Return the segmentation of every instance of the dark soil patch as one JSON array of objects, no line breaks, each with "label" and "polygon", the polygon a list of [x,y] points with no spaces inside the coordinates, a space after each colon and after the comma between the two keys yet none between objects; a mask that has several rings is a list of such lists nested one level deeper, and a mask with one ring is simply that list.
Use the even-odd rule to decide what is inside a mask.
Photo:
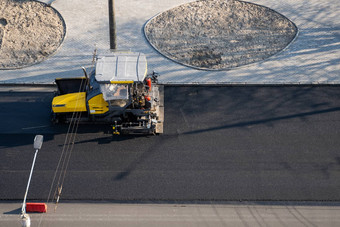
[{"label": "dark soil patch", "polygon": [[295,37],[297,33],[297,27],[288,19],[275,11],[263,6],[235,0],[206,0],[204,1],[198,1],[182,5],[162,13],[152,19],[146,24],[144,29],[145,35],[152,46],[165,56],[179,63],[197,68],[211,70],[224,70],[244,65],[263,60],[279,52],[287,46]]},{"label": "dark soil patch", "polygon": [[51,7],[43,3],[30,0],[0,0],[0,69],[13,69],[20,68],[41,62],[56,51],[63,41],[66,30],[65,24],[59,13]]}]

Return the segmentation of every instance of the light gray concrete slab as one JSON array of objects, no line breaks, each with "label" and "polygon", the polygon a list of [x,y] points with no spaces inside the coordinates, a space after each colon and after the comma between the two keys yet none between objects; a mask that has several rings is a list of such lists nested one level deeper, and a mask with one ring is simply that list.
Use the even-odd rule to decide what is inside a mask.
[{"label": "light gray concrete slab", "polygon": [[[147,226],[209,226],[213,227],[224,226],[299,226],[340,226],[340,208],[337,206],[317,206],[277,205],[235,205],[201,204],[197,205],[191,204],[123,204],[101,203],[63,203],[58,205],[55,211],[55,204],[48,204],[48,212],[44,214],[29,214],[31,218],[32,226],[73,226],[136,226],[140,227]],[[0,226],[5,227],[20,226],[19,210],[18,208],[22,205],[18,203],[0,203]]]},{"label": "light gray concrete slab", "polygon": [[[151,0],[140,1],[132,0],[128,1],[120,0],[115,0],[117,27],[117,37],[118,49],[136,51],[145,53],[148,59],[150,71],[155,70],[161,74],[160,81],[164,83],[220,83],[283,84],[340,83],[340,2],[336,0],[327,0],[323,1],[313,0],[280,0],[276,1],[256,0],[249,0],[251,2],[269,7],[284,15],[293,21],[299,29],[299,34],[297,38],[287,49],[265,61],[227,71],[218,72],[197,70],[180,65],[162,56],[149,45],[143,36],[143,27],[147,20],[159,13],[184,3],[191,2],[192,0],[155,1]],[[10,70],[0,71],[0,83],[52,83],[56,77],[82,76],[80,66],[91,67],[93,49],[97,48],[99,53],[109,49],[109,34],[107,0],[57,0],[43,2],[49,3],[58,10],[65,19],[67,30],[65,41],[55,55],[40,64],[18,70]]]},{"label": "light gray concrete slab", "polygon": [[252,83],[340,83],[340,25],[339,21],[340,6],[340,2],[335,0],[327,1],[297,1],[293,0],[283,1],[275,1],[253,0],[252,2],[267,6],[286,16],[294,22],[299,29],[299,34],[296,40],[284,51],[263,62],[253,64],[229,71],[215,72],[199,71],[185,67],[181,67],[177,64],[169,61],[165,61],[163,57],[158,56],[154,51],[147,52],[147,56],[151,59],[150,68],[154,68],[162,74],[161,80],[165,83]]},{"label": "light gray concrete slab", "polygon": [[41,1],[47,3],[51,3],[51,6],[59,11],[66,23],[66,37],[56,54],[45,61],[35,65],[21,69],[15,70],[4,70],[0,71],[0,82],[7,83],[52,83],[56,77],[76,77],[84,75],[79,67],[84,66],[88,68],[91,67],[93,51],[96,47],[99,52],[106,50],[109,45],[108,9],[107,1],[99,0],[57,0],[53,1],[49,1]]}]

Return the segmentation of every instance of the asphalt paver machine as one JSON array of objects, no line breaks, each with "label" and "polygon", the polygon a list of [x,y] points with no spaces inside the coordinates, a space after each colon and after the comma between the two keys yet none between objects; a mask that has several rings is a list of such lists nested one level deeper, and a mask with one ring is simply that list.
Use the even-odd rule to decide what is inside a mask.
[{"label": "asphalt paver machine", "polygon": [[88,75],[84,69],[85,76],[78,78],[59,78],[55,80],[58,88],[56,95],[53,99],[52,104],[52,120],[56,123],[67,123],[74,119],[74,116],[80,116],[75,119],[81,122],[99,124],[111,124],[114,134],[159,134],[163,133],[164,110],[164,90],[163,85],[158,84],[158,73],[147,74],[147,65],[146,56],[141,53],[130,53],[112,53],[96,57],[94,70]]}]

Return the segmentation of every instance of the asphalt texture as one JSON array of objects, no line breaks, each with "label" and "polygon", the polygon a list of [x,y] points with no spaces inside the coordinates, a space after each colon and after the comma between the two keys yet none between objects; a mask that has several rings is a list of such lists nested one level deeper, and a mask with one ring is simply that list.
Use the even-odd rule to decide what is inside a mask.
[{"label": "asphalt texture", "polygon": [[[340,86],[195,86],[165,86],[165,113],[164,134],[159,136],[112,136],[107,127],[91,125],[80,125],[64,182],[61,200],[76,199],[132,201],[151,201],[244,200],[340,201],[340,98]],[[0,140],[0,199],[23,199],[34,152],[32,143],[35,134],[44,134],[45,141],[38,156],[27,200],[47,200],[53,177],[62,151],[67,125],[53,126],[50,122],[50,103],[54,94],[50,92],[0,92],[0,117],[1,121]],[[56,190],[53,184],[52,191]]]}]

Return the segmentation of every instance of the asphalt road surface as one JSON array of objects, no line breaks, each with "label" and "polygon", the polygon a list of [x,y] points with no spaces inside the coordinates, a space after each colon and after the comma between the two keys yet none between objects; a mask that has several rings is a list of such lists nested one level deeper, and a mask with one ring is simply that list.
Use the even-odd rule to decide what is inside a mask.
[{"label": "asphalt road surface", "polygon": [[[193,86],[189,87],[165,87],[165,117],[164,136],[111,136],[106,127],[80,125],[65,177],[61,199],[94,199],[131,201],[132,200],[144,201],[157,200],[163,201],[224,200],[263,200],[340,201],[340,86],[298,86],[286,87],[254,86],[236,87],[230,86],[214,87]],[[45,140],[39,153],[30,188],[28,199],[47,199],[58,162],[62,152],[67,126],[54,126],[49,123],[50,105],[53,94],[49,92],[0,92],[0,161],[0,199],[23,199],[24,193],[34,153],[32,144],[35,134],[44,134]],[[55,183],[51,191],[55,191]]]}]

